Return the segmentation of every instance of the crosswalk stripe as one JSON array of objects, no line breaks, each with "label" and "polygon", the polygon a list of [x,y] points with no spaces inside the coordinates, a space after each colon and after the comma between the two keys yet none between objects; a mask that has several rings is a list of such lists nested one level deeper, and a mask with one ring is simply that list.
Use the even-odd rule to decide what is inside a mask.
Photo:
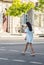
[{"label": "crosswalk stripe", "polygon": [[15,52],[20,52],[17,50],[10,50],[8,51]]},{"label": "crosswalk stripe", "polygon": [[43,64],[43,63],[35,61],[31,61],[28,63],[37,64]]},{"label": "crosswalk stripe", "polygon": [[8,58],[0,58],[0,60],[8,60]]},{"label": "crosswalk stripe", "polygon": [[[12,52],[22,53],[22,52],[18,50],[14,50],[12,49],[7,51]],[[44,53],[37,53],[39,52],[35,53],[37,55],[44,55]],[[0,48],[0,51],[4,51],[8,50],[6,49]],[[26,54],[30,54],[30,52],[26,52]],[[1,53],[2,52],[0,52],[0,53]]]},{"label": "crosswalk stripe", "polygon": [[24,60],[14,59],[11,61],[22,62],[27,62]]},{"label": "crosswalk stripe", "polygon": [[7,49],[0,49],[1,51],[5,51]]},{"label": "crosswalk stripe", "polygon": [[[9,51],[14,52],[23,53],[21,51],[17,50],[10,50]],[[37,53],[39,52],[35,53],[37,55],[44,55],[44,53]],[[32,52],[26,52],[26,54],[30,54]]]}]

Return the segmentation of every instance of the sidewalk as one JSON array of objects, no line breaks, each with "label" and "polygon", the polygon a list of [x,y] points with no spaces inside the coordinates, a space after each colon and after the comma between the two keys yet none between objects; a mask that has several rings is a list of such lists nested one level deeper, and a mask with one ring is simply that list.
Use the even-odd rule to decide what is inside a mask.
[{"label": "sidewalk", "polygon": [[12,34],[4,32],[0,32],[0,39],[17,39],[15,38],[20,39],[18,38],[22,39],[25,38],[25,34],[21,33],[20,34],[18,33]]},{"label": "sidewalk", "polygon": [[[21,33],[22,34],[16,33],[18,34],[12,34],[4,32],[2,32],[4,33],[0,32],[0,42],[4,42],[2,41],[7,42],[25,42],[24,38],[25,40],[25,34]],[[44,43],[44,37],[42,37],[34,36],[33,39],[33,43]]]},{"label": "sidewalk", "polygon": [[[25,33],[17,33],[13,34],[5,32],[0,32],[0,39],[25,39],[25,35],[26,37]],[[34,37],[32,38],[37,39],[44,39],[44,37],[39,37],[38,35],[34,35]]]}]

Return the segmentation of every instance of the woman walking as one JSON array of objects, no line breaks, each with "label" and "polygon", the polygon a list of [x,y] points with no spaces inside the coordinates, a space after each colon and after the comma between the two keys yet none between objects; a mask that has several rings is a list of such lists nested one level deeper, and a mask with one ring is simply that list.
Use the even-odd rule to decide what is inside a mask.
[{"label": "woman walking", "polygon": [[26,22],[26,27],[25,31],[26,35],[26,45],[24,49],[23,55],[25,55],[25,53],[28,47],[29,44],[32,52],[31,55],[34,56],[35,56],[35,54],[32,44],[33,36],[32,27],[30,23],[28,22]]}]

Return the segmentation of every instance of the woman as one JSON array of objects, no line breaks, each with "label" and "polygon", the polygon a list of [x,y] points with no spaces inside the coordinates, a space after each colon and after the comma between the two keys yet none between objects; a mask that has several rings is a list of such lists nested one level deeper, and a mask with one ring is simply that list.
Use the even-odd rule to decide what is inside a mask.
[{"label": "woman", "polygon": [[29,44],[32,52],[31,55],[34,56],[35,56],[35,54],[34,50],[32,46],[33,35],[32,28],[31,24],[28,22],[26,22],[26,27],[25,31],[26,35],[26,42],[27,42],[23,53],[24,55],[28,47]]}]

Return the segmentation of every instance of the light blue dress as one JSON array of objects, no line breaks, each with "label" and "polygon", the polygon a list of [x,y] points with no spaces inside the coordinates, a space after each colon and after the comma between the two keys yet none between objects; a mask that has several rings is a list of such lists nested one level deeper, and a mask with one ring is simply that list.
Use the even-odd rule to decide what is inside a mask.
[{"label": "light blue dress", "polygon": [[26,34],[26,42],[31,43],[32,43],[33,39],[33,32],[31,30],[30,32],[28,26],[25,30]]}]

